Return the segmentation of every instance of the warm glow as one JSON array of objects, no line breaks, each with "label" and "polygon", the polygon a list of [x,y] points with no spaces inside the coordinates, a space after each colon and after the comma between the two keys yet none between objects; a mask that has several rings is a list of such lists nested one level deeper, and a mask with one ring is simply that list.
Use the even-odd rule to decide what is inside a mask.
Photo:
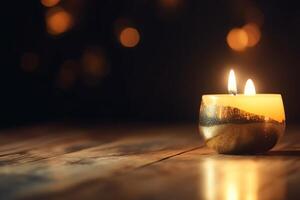
[{"label": "warm glow", "polygon": [[178,6],[180,2],[179,0],[161,0],[159,1],[162,6],[168,8],[173,8]]},{"label": "warm glow", "polygon": [[76,80],[76,68],[78,68],[78,63],[77,65],[76,61],[71,60],[67,60],[65,61],[64,61],[60,69],[58,76],[58,81],[57,79],[58,87],[60,87],[62,89],[67,89],[71,87],[74,83]]},{"label": "warm glow", "polygon": [[235,94],[233,95],[237,94],[237,85],[234,71],[232,70],[230,70],[228,81],[228,92],[231,94]]},{"label": "warm glow", "polygon": [[248,43],[248,36],[245,30],[237,28],[234,28],[228,33],[227,38],[227,42],[230,48],[231,48],[236,51],[242,51],[247,47]]},{"label": "warm glow", "polygon": [[250,79],[248,79],[245,85],[244,91],[244,95],[251,96],[256,94],[256,92],[254,84],[252,80]]},{"label": "warm glow", "polygon": [[64,10],[60,8],[61,9],[50,10],[47,15],[46,18],[47,29],[49,33],[54,35],[58,35],[65,32],[66,31],[71,28],[72,24],[72,17],[69,13]]},{"label": "warm glow", "polygon": [[39,58],[37,54],[32,52],[27,52],[23,54],[21,58],[21,67],[24,71],[28,72],[32,72],[32,71],[36,70],[37,66],[38,68],[39,62]]},{"label": "warm glow", "polygon": [[[252,200],[259,200],[263,195],[264,199],[285,199],[287,190],[287,183],[286,176],[288,176],[285,164],[279,161],[272,162],[273,167],[268,170],[261,170],[261,168],[265,166],[265,162],[258,162],[255,160],[225,158],[221,159],[208,157],[210,158],[205,158],[198,163],[199,168],[198,173],[198,199],[217,200],[233,200],[237,199]],[[265,186],[270,183],[272,183],[272,188],[270,189],[264,190]],[[283,178],[278,178],[279,176]]]},{"label": "warm glow", "polygon": [[123,29],[120,34],[119,39],[120,43],[125,47],[134,47],[139,43],[140,39],[140,35],[136,28],[128,27],[124,29]]},{"label": "warm glow", "polygon": [[82,61],[83,71],[85,75],[95,77],[99,77],[104,76],[107,72],[107,68],[105,56],[101,49],[96,47],[94,48],[89,48],[86,50],[85,51],[82,57]]},{"label": "warm glow", "polygon": [[45,6],[46,7],[52,7],[59,3],[61,1],[59,0],[41,0],[41,4]]},{"label": "warm glow", "polygon": [[[239,198],[238,194],[239,194],[238,188],[239,189],[236,184],[235,180],[232,181],[228,178],[227,177],[228,183],[228,184],[225,190],[225,196],[227,200],[238,200]],[[230,175],[234,175],[236,174],[232,174]],[[236,179],[236,177],[233,178]]]},{"label": "warm glow", "polygon": [[[205,180],[205,187],[200,191],[204,191],[205,193],[205,199],[209,199],[213,200],[216,199],[216,194],[214,190],[213,192],[213,188],[214,188],[216,184],[216,180],[217,178],[215,172],[215,164],[214,160],[208,159],[207,158],[204,162],[204,165],[203,165],[205,173],[205,177],[204,182]],[[201,195],[200,197],[202,197]]]},{"label": "warm glow", "polygon": [[252,47],[256,45],[259,41],[261,37],[261,33],[259,27],[254,23],[250,23],[246,24],[243,28],[243,30],[247,33],[248,39],[248,41],[247,45],[248,47]]}]

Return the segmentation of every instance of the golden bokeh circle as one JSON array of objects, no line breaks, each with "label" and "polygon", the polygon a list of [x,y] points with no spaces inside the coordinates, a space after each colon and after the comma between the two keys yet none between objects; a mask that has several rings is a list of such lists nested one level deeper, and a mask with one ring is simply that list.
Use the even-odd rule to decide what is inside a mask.
[{"label": "golden bokeh circle", "polygon": [[248,42],[247,46],[250,47],[252,47],[256,45],[259,41],[261,37],[261,33],[259,27],[254,23],[250,23],[246,24],[243,28],[243,29],[247,34],[248,38]]},{"label": "golden bokeh circle", "polygon": [[121,32],[119,38],[120,43],[125,47],[134,47],[139,43],[140,39],[140,35],[137,29],[130,27],[126,27],[128,28],[124,28]]},{"label": "golden bokeh circle", "polygon": [[248,36],[246,31],[240,28],[235,28],[231,30],[230,31],[227,36],[227,43],[231,49],[235,50],[236,51],[244,51],[248,44]]}]

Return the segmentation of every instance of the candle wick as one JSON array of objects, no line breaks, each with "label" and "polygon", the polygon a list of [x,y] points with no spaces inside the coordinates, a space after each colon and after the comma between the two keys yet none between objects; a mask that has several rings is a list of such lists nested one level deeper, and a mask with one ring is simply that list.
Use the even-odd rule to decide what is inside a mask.
[{"label": "candle wick", "polygon": [[229,93],[235,96],[237,95],[237,92],[232,90],[230,90]]}]

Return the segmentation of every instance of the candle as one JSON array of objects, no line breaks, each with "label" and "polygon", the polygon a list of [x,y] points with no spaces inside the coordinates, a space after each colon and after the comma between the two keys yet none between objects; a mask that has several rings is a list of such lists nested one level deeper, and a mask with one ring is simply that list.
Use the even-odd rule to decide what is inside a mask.
[{"label": "candle", "polygon": [[282,98],[280,94],[256,94],[255,87],[253,81],[250,79],[246,82],[244,94],[237,94],[237,89],[235,76],[232,69],[229,74],[228,85],[228,90],[229,94],[203,95],[200,108],[199,129],[206,142],[207,146],[215,150],[219,153],[230,154],[248,154],[265,152],[273,148],[283,134],[285,129],[285,116]]}]

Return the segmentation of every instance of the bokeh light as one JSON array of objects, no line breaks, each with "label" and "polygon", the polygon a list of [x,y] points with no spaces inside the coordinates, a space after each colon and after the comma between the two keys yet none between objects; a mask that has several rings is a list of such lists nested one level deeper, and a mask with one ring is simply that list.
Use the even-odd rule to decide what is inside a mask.
[{"label": "bokeh light", "polygon": [[247,46],[250,47],[252,47],[256,45],[259,41],[261,37],[261,33],[259,27],[254,23],[250,23],[246,24],[243,28],[243,29],[247,34],[248,38],[248,42]]},{"label": "bokeh light", "polygon": [[87,78],[97,78],[102,77],[106,75],[108,71],[108,67],[106,58],[101,48],[95,47],[89,47],[91,48],[87,48],[84,52],[81,60],[84,74],[86,77]]},{"label": "bokeh light", "polygon": [[31,72],[35,70],[36,70],[37,66],[38,68],[39,62],[39,58],[37,54],[32,52],[27,52],[23,54],[21,58],[21,62],[20,65],[23,70],[27,72]]},{"label": "bokeh light", "polygon": [[184,6],[187,2],[183,0],[157,0],[158,11],[157,13],[160,17],[161,19],[165,19],[169,20],[170,19],[174,19],[174,17],[181,13],[181,12],[185,6]]},{"label": "bokeh light", "polygon": [[167,8],[175,8],[179,6],[181,2],[180,1],[182,0],[159,0],[159,3],[162,7]]},{"label": "bokeh light", "polygon": [[238,28],[231,29],[227,36],[227,42],[230,48],[236,51],[244,51],[248,44],[248,36],[246,31],[242,29]]},{"label": "bokeh light", "polygon": [[68,89],[73,86],[76,80],[77,76],[78,67],[78,63],[76,61],[72,60],[65,60],[61,66],[58,76],[58,81],[57,79],[58,86],[59,88],[64,89]]},{"label": "bokeh light", "polygon": [[45,6],[46,7],[52,7],[56,5],[61,1],[59,0],[41,0],[41,4]]},{"label": "bokeh light", "polygon": [[139,43],[140,39],[140,35],[138,31],[138,30],[132,27],[126,27],[128,28],[124,28],[120,33],[119,40],[121,44],[125,47],[134,47]]},{"label": "bokeh light", "polygon": [[63,33],[70,29],[72,27],[73,21],[72,15],[63,9],[61,8],[54,8],[49,10],[46,16],[46,21],[47,29],[48,33],[54,35],[58,35]]}]

